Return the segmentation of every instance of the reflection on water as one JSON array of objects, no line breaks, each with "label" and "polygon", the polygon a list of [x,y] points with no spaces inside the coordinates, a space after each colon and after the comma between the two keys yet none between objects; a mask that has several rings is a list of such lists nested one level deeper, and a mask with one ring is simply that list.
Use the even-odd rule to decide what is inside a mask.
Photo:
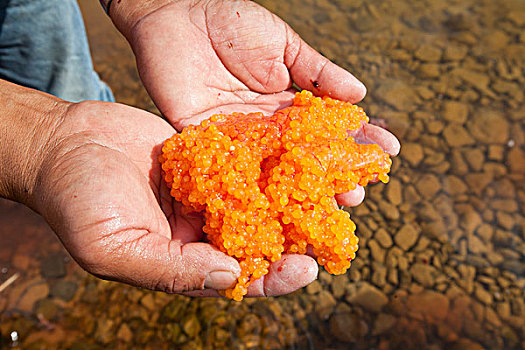
[{"label": "reflection on water", "polygon": [[[285,19],[312,45],[328,57],[355,73],[366,83],[369,93],[362,104],[371,116],[380,117],[403,142],[402,154],[394,163],[391,183],[370,187],[365,203],[351,210],[361,241],[358,256],[347,275],[334,277],[322,271],[318,280],[303,290],[284,297],[246,300],[241,303],[215,299],[193,299],[141,290],[87,276],[68,256],[42,220],[24,207],[5,201],[0,201],[0,284],[18,272],[21,276],[0,292],[0,345],[16,344],[25,349],[91,349],[125,347],[172,349],[226,348],[241,349],[366,349],[440,349],[525,348],[525,242],[524,204],[525,200],[525,107],[524,103],[525,5],[523,1],[456,0],[440,1],[347,0],[267,1],[259,2]],[[80,1],[85,13],[97,69],[114,89],[119,101],[156,111],[139,82],[132,55],[123,40],[101,17],[95,1]]]}]

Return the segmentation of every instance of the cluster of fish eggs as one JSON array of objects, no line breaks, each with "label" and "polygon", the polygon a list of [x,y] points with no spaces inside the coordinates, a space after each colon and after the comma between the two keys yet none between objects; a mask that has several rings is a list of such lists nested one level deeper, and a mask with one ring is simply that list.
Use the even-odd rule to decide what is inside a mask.
[{"label": "cluster of fish eggs", "polygon": [[358,239],[355,233],[355,225],[346,211],[340,210],[334,198],[335,194],[348,192],[358,185],[365,186],[371,181],[387,181],[392,160],[377,144],[358,144],[349,133],[362,127],[369,119],[360,107],[327,97],[319,98],[306,91],[295,94],[292,106],[280,110],[270,117],[259,113],[244,114],[240,113],[214,115],[197,126],[191,125],[165,142],[160,157],[165,180],[171,190],[171,195],[189,210],[205,213],[206,223],[203,229],[209,241],[219,249],[239,261],[242,273],[234,286],[224,291],[226,297],[241,301],[250,283],[268,273],[271,262],[279,260],[284,253],[305,254],[309,246],[320,264],[331,274],[342,274],[349,268],[358,248]]}]

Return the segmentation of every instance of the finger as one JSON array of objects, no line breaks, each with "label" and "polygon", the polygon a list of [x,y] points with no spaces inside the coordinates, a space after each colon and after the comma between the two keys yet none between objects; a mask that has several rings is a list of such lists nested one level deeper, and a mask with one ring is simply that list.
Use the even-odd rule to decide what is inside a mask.
[{"label": "finger", "polygon": [[398,156],[400,149],[400,143],[398,139],[391,133],[385,129],[375,125],[369,124],[365,124],[362,128],[348,133],[355,138],[356,142],[363,144],[368,144],[373,143],[377,144],[386,152],[392,156]]},{"label": "finger", "polygon": [[364,200],[365,196],[365,191],[363,187],[358,185],[354,190],[345,193],[337,194],[335,195],[336,201],[337,199],[338,204],[346,206],[356,206],[358,205]]},{"label": "finger", "polygon": [[292,80],[300,87],[311,91],[317,95],[322,96],[326,95],[338,99],[355,103],[363,99],[366,94],[366,86],[350,73],[332,62],[315,50],[300,38],[291,28],[288,27],[288,38],[284,58],[285,65],[288,67]]},{"label": "finger", "polygon": [[255,281],[249,286],[247,296],[251,297],[264,296],[276,296],[290,293],[307,285],[314,281],[317,277],[318,271],[318,266],[316,261],[307,255],[286,254],[279,260],[271,264],[269,273],[261,278]]},{"label": "finger", "polygon": [[[305,255],[290,254],[284,255],[282,259],[271,264],[270,270],[268,274],[252,282],[249,287],[246,297],[266,297],[282,295],[290,293],[307,285],[314,281],[317,277],[318,271],[318,266],[312,255],[311,256]],[[215,290],[205,289],[204,290],[185,292],[184,295],[196,297],[220,297],[219,293]]]},{"label": "finger", "polygon": [[226,289],[234,284],[240,273],[240,268],[236,260],[226,255],[210,245],[205,243],[191,243],[181,246],[178,242],[169,240],[162,236],[152,233],[145,234],[139,231],[130,231],[125,232],[127,244],[121,244],[114,247],[106,247],[113,250],[109,259],[100,259],[96,262],[88,263],[88,270],[98,276],[106,279],[117,280],[145,288],[172,293],[206,289]]}]

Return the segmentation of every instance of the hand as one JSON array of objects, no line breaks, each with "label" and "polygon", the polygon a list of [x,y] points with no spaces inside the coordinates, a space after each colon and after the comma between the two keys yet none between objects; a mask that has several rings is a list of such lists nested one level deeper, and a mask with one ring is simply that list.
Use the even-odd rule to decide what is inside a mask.
[{"label": "hand", "polygon": [[311,90],[318,95],[329,95],[336,98],[356,102],[362,99],[366,92],[365,86],[349,73],[331,62],[310,47],[283,21],[262,7],[250,1],[173,1],[157,1],[159,8],[135,20],[126,34],[136,56],[139,73],[149,93],[165,117],[179,130],[190,124],[196,124],[215,113],[246,112],[260,111],[270,114],[290,103],[295,91],[292,87],[292,81],[302,88]]},{"label": "hand", "polygon": [[[200,1],[178,1],[156,0],[155,5],[135,16],[130,16],[132,25],[121,25],[135,53],[140,76],[157,106],[170,123],[180,130],[189,124],[196,124],[216,113],[247,112],[262,112],[268,115],[290,104],[295,91],[292,87],[292,81],[302,88],[311,90],[318,95],[325,95],[356,103],[366,95],[365,86],[348,72],[328,60],[309,46],[283,21],[262,7],[250,1],[224,0]],[[393,156],[397,155],[400,148],[399,141],[388,131],[372,125],[367,125],[354,134],[358,142],[376,143]],[[354,191],[336,196],[340,204],[354,207],[363,201],[365,192],[359,185]],[[115,19],[119,19],[119,5],[114,3]]]},{"label": "hand", "polygon": [[[326,95],[356,103],[363,98],[366,92],[365,86],[348,72],[329,61],[305,43],[286,23],[253,2],[228,0],[218,1],[181,1],[155,0],[136,7],[137,1],[124,2],[114,2],[111,12],[113,20],[129,41],[136,55],[139,73],[149,93],[162,113],[172,125],[180,130],[190,124],[196,124],[215,113],[252,112],[274,113],[278,109],[290,105],[295,91],[292,87],[292,82],[319,95]],[[395,137],[385,130],[371,125],[367,125],[353,134],[359,142],[376,142],[388,153],[395,156],[399,150],[399,143]],[[312,261],[306,256],[289,255],[276,264],[296,259],[294,264],[285,264],[288,268],[300,271],[307,266],[312,266],[307,271],[313,271]],[[364,189],[359,187],[352,192],[337,196],[339,203],[345,205],[357,205],[364,199]],[[263,291],[264,279],[252,284],[251,289]]]},{"label": "hand", "polygon": [[[42,214],[57,234],[74,259],[86,270],[102,278],[121,281],[140,287],[174,293],[197,291],[192,294],[216,294],[215,289],[225,289],[234,283],[240,272],[237,261],[202,241],[202,216],[181,216],[179,205],[172,199],[162,177],[158,159],[162,142],[175,133],[174,129],[161,119],[149,113],[123,105],[99,102],[83,102],[68,106],[59,124],[54,129],[38,174],[32,202],[34,209]],[[289,256],[273,265],[270,274],[250,288],[250,295],[277,295],[291,292],[311,282],[317,276],[317,264],[311,258],[304,256]]]}]

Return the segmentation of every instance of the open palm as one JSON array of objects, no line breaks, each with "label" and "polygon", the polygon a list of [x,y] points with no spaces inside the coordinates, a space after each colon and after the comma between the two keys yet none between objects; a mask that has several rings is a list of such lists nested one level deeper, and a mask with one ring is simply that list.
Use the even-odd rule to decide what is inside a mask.
[{"label": "open palm", "polygon": [[[36,209],[46,218],[75,260],[88,271],[103,278],[118,280],[145,288],[170,292],[185,292],[228,288],[239,275],[240,269],[237,261],[202,241],[202,216],[181,216],[178,204],[174,202],[162,178],[158,158],[162,142],[176,132],[169,124],[152,114],[123,105],[99,102],[83,102],[69,107],[50,142],[51,151],[46,153],[44,164],[39,175],[39,186],[36,191]],[[293,261],[300,259],[298,263],[270,274],[265,280],[252,288],[251,295],[272,295],[288,293],[311,282],[317,274],[317,265],[310,257],[290,257]],[[306,269],[307,273],[299,279],[295,278],[297,268]]]},{"label": "open palm", "polygon": [[287,24],[265,9],[250,1],[184,1],[170,3],[145,16],[134,27],[130,40],[136,55],[140,75],[148,91],[163,114],[178,130],[190,123],[194,124],[214,113],[247,112],[260,111],[271,114],[278,109],[290,104],[293,96],[292,81],[302,88],[312,90],[319,95],[329,95],[333,97],[354,102],[363,98],[366,92],[365,87],[349,73],[329,61],[306,44]]}]

